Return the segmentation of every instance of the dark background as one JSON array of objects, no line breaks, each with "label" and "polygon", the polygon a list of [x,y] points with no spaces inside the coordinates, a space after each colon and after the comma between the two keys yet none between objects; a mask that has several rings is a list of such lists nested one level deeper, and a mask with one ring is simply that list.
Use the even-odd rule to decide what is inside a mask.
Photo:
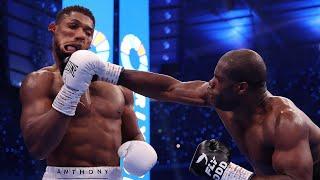
[{"label": "dark background", "polygon": [[[150,43],[151,71],[167,74],[184,81],[199,79],[207,81],[212,78],[214,68],[219,58],[228,50],[240,48],[250,48],[257,51],[264,59],[268,68],[268,87],[272,94],[288,97],[312,119],[316,124],[320,125],[320,103],[319,99],[320,85],[320,45],[320,0],[314,0],[208,0],[150,0]],[[21,79],[30,72],[53,63],[50,51],[51,36],[47,31],[47,26],[54,18],[57,11],[61,9],[61,0],[32,1],[22,0],[2,0],[0,8],[0,45],[1,49],[0,60],[0,179],[40,179],[44,171],[45,163],[34,159],[29,156],[22,139],[19,126],[19,119],[20,115],[19,90]],[[233,153],[232,161],[251,170],[246,159],[241,155],[230,137],[226,132],[214,110],[205,108],[151,101],[151,143],[158,153],[159,161],[152,171],[152,179],[170,179],[183,180],[196,178],[188,172],[188,166],[194,151],[198,143],[205,139],[215,138],[221,140],[232,147]]]}]

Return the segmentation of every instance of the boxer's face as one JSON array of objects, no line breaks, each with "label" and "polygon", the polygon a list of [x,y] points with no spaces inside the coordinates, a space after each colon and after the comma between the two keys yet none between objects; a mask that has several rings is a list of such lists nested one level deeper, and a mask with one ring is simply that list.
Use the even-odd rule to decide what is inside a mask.
[{"label": "boxer's face", "polygon": [[224,61],[219,61],[215,69],[214,73],[214,77],[209,81],[208,96],[208,101],[217,108],[218,108],[225,111],[230,111],[232,110],[240,104],[240,98],[236,92],[235,91],[234,87],[236,82],[227,77],[226,73],[227,65]]},{"label": "boxer's face", "polygon": [[56,53],[60,60],[62,60],[69,56],[74,52],[81,49],[89,49],[93,37],[94,27],[93,22],[89,17],[78,12],[71,12],[70,15],[66,15],[56,24],[50,24],[49,29],[53,34],[54,40],[53,49]]}]

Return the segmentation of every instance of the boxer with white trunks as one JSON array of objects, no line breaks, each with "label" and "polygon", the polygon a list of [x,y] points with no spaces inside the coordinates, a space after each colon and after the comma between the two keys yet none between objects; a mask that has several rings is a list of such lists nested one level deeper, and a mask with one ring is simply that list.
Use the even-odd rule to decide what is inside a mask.
[{"label": "boxer with white trunks", "polygon": [[[120,157],[124,158],[124,167],[130,174],[141,176],[149,171],[156,163],[157,155],[154,149],[144,141],[144,138],[137,124],[137,119],[133,110],[133,92],[124,87],[116,85],[122,67],[101,61],[97,55],[87,50],[90,46],[93,36],[95,20],[90,10],[80,6],[71,6],[63,9],[57,14],[56,21],[50,24],[48,29],[53,34],[52,51],[55,64],[32,73],[27,76],[23,82],[20,91],[20,97],[22,105],[21,128],[25,143],[31,154],[38,159],[46,159],[47,167],[43,179],[81,178],[95,179],[99,178],[116,180],[121,179]],[[95,80],[95,75],[99,76],[99,80]]]}]

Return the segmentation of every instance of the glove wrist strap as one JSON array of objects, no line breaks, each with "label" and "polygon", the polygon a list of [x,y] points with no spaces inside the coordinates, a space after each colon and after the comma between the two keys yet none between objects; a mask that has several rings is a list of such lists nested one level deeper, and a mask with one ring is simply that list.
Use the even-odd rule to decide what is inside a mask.
[{"label": "glove wrist strap", "polygon": [[61,89],[55,98],[52,104],[52,107],[56,110],[66,115],[70,116],[74,116],[75,114],[76,108],[82,94],[80,91],[70,88],[65,85],[63,85]]},{"label": "glove wrist strap", "polygon": [[98,79],[104,81],[105,81],[109,83],[115,84],[116,85],[118,83],[119,77],[122,71],[123,71],[123,67],[118,65],[116,65],[108,62],[106,63],[105,64],[105,68],[106,72],[104,76],[103,77],[99,77]]},{"label": "glove wrist strap", "polygon": [[249,171],[242,167],[231,162],[230,163],[224,172],[221,178],[221,180],[236,180],[234,179],[241,180],[249,180],[254,175],[253,172]]}]

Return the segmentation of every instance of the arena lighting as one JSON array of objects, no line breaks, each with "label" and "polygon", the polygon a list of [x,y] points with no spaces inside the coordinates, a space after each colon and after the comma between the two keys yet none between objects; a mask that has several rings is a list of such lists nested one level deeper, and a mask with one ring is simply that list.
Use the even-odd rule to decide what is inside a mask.
[{"label": "arena lighting", "polygon": [[172,15],[170,12],[166,11],[164,14],[165,19],[167,20],[171,19]]},{"label": "arena lighting", "polygon": [[217,42],[228,48],[233,49],[245,47],[251,47],[248,43],[248,39],[252,36],[252,20],[253,16],[248,9],[241,9],[239,10],[231,10],[226,12],[220,13],[216,18],[220,20],[209,24],[199,25],[198,29],[199,28],[204,29],[208,29],[208,37],[210,41]]},{"label": "arena lighting", "polygon": [[170,59],[170,57],[168,55],[164,54],[163,56],[162,54],[162,59],[165,61],[169,61]]},{"label": "arena lighting", "polygon": [[170,43],[168,41],[164,41],[162,44],[164,49],[169,49],[170,47]]},{"label": "arena lighting", "polygon": [[163,29],[165,33],[166,34],[170,34],[171,32],[171,28],[169,26],[165,26]]}]

